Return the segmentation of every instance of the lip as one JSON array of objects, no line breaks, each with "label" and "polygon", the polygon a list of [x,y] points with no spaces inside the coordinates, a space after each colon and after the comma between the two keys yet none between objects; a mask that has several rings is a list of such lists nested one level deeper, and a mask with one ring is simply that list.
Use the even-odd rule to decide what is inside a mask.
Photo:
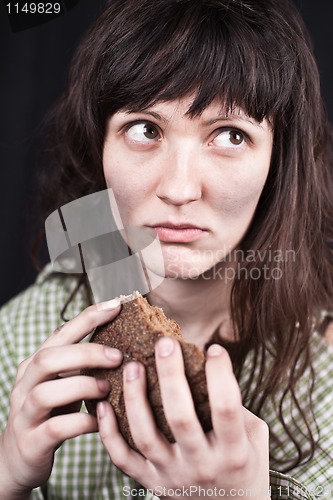
[{"label": "lip", "polygon": [[173,224],[169,222],[161,222],[151,226],[155,231],[161,242],[180,243],[187,243],[195,241],[202,237],[207,231],[204,229],[190,223],[181,223]]}]

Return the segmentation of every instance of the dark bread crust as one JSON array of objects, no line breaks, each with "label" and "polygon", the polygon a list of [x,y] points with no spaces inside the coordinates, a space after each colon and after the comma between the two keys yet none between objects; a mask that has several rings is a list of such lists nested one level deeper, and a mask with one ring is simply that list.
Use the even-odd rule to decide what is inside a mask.
[{"label": "dark bread crust", "polygon": [[[132,448],[137,449],[131,435],[126,415],[123,393],[123,368],[126,363],[133,360],[138,361],[145,366],[147,381],[147,395],[152,408],[157,426],[171,443],[175,441],[164,414],[155,363],[154,347],[158,338],[166,335],[174,337],[180,342],[184,360],[185,371],[192,394],[195,407],[198,417],[205,432],[209,431],[212,427],[205,372],[205,358],[202,352],[193,344],[185,342],[182,337],[179,325],[173,320],[167,318],[161,308],[150,306],[145,298],[139,295],[136,299],[123,303],[121,313],[111,322],[96,329],[90,341],[118,348],[123,354],[123,361],[120,367],[112,370],[100,369],[88,369],[83,371],[84,374],[98,378],[104,378],[110,381],[111,391],[107,398],[114,410],[117,418],[120,431],[128,443]],[[89,412],[96,414],[96,400],[84,401]]]}]

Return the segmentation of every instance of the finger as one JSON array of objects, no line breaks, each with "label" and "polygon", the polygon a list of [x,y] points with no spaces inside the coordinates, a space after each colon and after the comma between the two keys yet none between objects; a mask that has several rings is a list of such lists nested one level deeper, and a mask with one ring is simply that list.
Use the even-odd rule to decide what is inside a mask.
[{"label": "finger", "polygon": [[131,449],[125,441],[119,430],[114,412],[111,406],[108,402],[104,401],[97,404],[97,414],[99,433],[102,441],[113,463],[127,475],[137,480],[145,476],[143,472],[146,470],[146,459],[138,453]]},{"label": "finger", "polygon": [[40,425],[33,433],[35,442],[39,449],[40,453],[49,454],[50,450],[57,447],[66,440],[76,437],[80,435],[98,431],[97,418],[87,413],[79,412],[81,413],[75,413],[62,415],[50,418]]},{"label": "finger", "polygon": [[146,379],[144,367],[140,363],[130,362],[124,367],[124,396],[127,416],[129,425],[133,439],[137,447],[143,455],[156,465],[167,463],[170,459],[170,446],[166,439],[161,433],[157,427],[154,418],[147,396],[146,389]]},{"label": "finger", "polygon": [[200,423],[196,414],[191,392],[185,375],[183,359],[179,343],[170,337],[163,337],[156,343],[156,363],[164,411],[171,430],[177,442],[181,447],[184,454],[189,454],[192,460],[195,455],[202,455],[205,451],[207,447],[207,442]]},{"label": "finger", "polygon": [[227,447],[235,445],[242,447],[247,442],[244,417],[244,409],[242,405],[241,395],[237,380],[234,375],[231,362],[227,351],[219,345],[211,345],[207,352],[206,372],[208,391],[211,410],[214,433],[218,441]]},{"label": "finger", "polygon": [[60,345],[67,345],[79,342],[87,335],[90,333],[98,326],[114,319],[120,311],[120,299],[117,298],[110,301],[90,306],[87,308],[74,318],[70,320],[52,333],[44,343],[42,347],[46,347]]},{"label": "finger", "polygon": [[56,377],[60,373],[64,373],[89,368],[115,368],[122,362],[122,355],[119,350],[98,344],[90,343],[82,343],[80,344],[57,347],[50,347],[39,350],[34,356],[25,372],[25,376],[20,380],[20,390],[22,395],[27,393],[38,384]]},{"label": "finger", "polygon": [[38,351],[20,363],[17,374],[16,381],[18,381],[22,379],[31,362],[35,357],[37,353],[46,348],[54,346],[60,346],[74,344],[79,342],[90,333],[98,326],[114,319],[120,313],[120,299],[117,298],[110,301],[94,305],[87,308],[74,318],[55,330],[44,342]]},{"label": "finger", "polygon": [[44,419],[48,417],[53,408],[62,407],[84,399],[101,399],[105,397],[110,390],[110,385],[108,381],[86,376],[78,376],[54,380],[42,383],[35,387],[28,398],[27,397],[22,409],[26,419],[30,422],[30,426],[40,424]]}]

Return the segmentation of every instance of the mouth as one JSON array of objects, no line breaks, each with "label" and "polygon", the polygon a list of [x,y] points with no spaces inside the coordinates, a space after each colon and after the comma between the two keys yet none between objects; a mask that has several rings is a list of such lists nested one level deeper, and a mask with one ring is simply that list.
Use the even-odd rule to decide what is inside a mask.
[{"label": "mouth", "polygon": [[190,223],[185,223],[174,224],[167,222],[161,222],[151,226],[155,231],[160,241],[164,242],[175,243],[187,243],[195,241],[201,238],[207,233],[206,229],[199,227]]}]

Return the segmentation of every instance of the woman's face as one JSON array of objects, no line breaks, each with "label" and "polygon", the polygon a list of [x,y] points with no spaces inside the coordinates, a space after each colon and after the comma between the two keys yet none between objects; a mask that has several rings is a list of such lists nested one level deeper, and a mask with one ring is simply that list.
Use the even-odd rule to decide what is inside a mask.
[{"label": "woman's face", "polygon": [[268,174],[272,149],[272,131],[268,122],[257,123],[240,109],[226,116],[218,102],[213,102],[199,117],[191,118],[185,114],[192,103],[191,98],[167,102],[160,102],[153,106],[138,112],[119,111],[110,118],[107,127],[103,155],[104,173],[108,187],[113,190],[124,226],[152,227],[160,239],[167,277],[195,278],[225,259],[230,252],[238,246],[250,223]]}]

